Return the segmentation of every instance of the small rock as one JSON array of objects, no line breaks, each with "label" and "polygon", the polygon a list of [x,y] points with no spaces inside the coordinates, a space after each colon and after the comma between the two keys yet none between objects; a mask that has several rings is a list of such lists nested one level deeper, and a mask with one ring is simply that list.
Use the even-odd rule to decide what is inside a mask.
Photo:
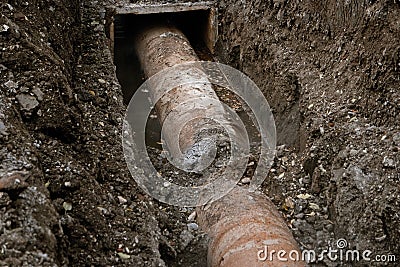
[{"label": "small rock", "polygon": [[13,11],[14,10],[13,6],[7,3],[6,4],[6,5],[10,11]]},{"label": "small rock", "polygon": [[0,191],[5,190],[5,191],[18,189],[25,188],[27,187],[27,183],[25,182],[29,176],[29,173],[24,171],[16,171],[14,172],[8,173],[4,173],[0,172]]},{"label": "small rock", "polygon": [[36,96],[38,100],[38,101],[42,101],[43,99],[44,94],[40,89],[35,87],[32,91]]},{"label": "small rock", "polygon": [[11,90],[14,89],[18,88],[18,84],[13,81],[10,80],[6,82],[5,81],[4,86]]},{"label": "small rock", "polygon": [[25,21],[23,20],[27,21],[29,19],[21,12],[16,12],[14,15],[14,19],[16,20]]},{"label": "small rock", "polygon": [[397,133],[393,135],[393,141],[396,145],[400,145],[400,133]]},{"label": "small rock", "polygon": [[290,196],[286,198],[285,201],[284,206],[285,210],[292,209],[294,209],[295,205],[295,203],[292,197],[290,197]]},{"label": "small rock", "polygon": [[8,32],[8,31],[10,27],[8,25],[4,24],[2,25],[0,25],[0,33],[4,33]]},{"label": "small rock", "polygon": [[191,232],[187,230],[183,230],[180,235],[181,244],[180,245],[181,250],[185,249],[194,238],[193,234],[189,233]]},{"label": "small rock", "polygon": [[109,213],[109,211],[107,209],[100,206],[98,206],[97,209],[104,215],[108,215]]},{"label": "small rock", "polygon": [[312,197],[313,196],[307,193],[305,194],[301,194],[297,195],[297,198],[301,199],[306,200]]},{"label": "small rock", "polygon": [[39,102],[37,101],[35,97],[25,94],[22,94],[15,96],[22,107],[23,110],[30,111],[34,109],[39,106]]},{"label": "small rock", "polygon": [[21,88],[19,89],[21,93],[28,93],[29,92],[29,88],[28,87],[22,86],[23,87],[19,87]]},{"label": "small rock", "polygon": [[123,259],[130,259],[131,256],[127,254],[120,252],[118,253],[117,253],[120,258]]},{"label": "small rock", "polygon": [[100,78],[99,80],[98,78],[99,83],[105,84],[107,82],[105,80]]},{"label": "small rock", "polygon": [[188,225],[187,223],[188,230],[191,231],[197,231],[199,227],[198,224],[194,223],[189,223]]},{"label": "small rock", "polygon": [[317,214],[313,211],[310,213],[305,215],[312,217],[316,215]]},{"label": "small rock", "polygon": [[118,195],[118,199],[120,204],[124,204],[127,203],[127,199],[123,198],[125,197],[119,196]]},{"label": "small rock", "polygon": [[63,207],[65,211],[69,211],[72,210],[72,204],[68,202],[63,202]]},{"label": "small rock", "polygon": [[8,133],[6,131],[7,129],[5,125],[1,120],[0,123],[0,134],[3,135],[8,135]]},{"label": "small rock", "polygon": [[194,211],[189,215],[187,220],[190,222],[190,221],[194,221],[197,215],[196,211]]},{"label": "small rock", "polygon": [[241,181],[242,184],[249,184],[251,181],[252,180],[248,177],[244,177]]},{"label": "small rock", "polygon": [[309,203],[309,207],[313,210],[320,210],[320,208],[317,204],[313,203]]},{"label": "small rock", "polygon": [[383,166],[389,168],[393,168],[395,167],[395,163],[393,159],[389,158],[386,156],[385,156],[382,162]]}]

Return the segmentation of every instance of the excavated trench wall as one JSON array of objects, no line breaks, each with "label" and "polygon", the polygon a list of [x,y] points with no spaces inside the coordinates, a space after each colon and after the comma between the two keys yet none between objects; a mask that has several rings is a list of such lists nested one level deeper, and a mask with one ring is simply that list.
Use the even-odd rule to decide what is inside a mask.
[{"label": "excavated trench wall", "polygon": [[[241,70],[252,78],[262,90],[274,111],[277,128],[278,146],[278,154],[274,167],[265,184],[265,190],[281,208],[303,248],[314,249],[327,248],[329,241],[333,244],[340,238],[346,238],[350,248],[370,249],[376,254],[396,254],[399,260],[399,202],[399,124],[400,78],[399,71],[400,3],[396,1],[327,1],[323,4],[319,1],[272,1],[254,0],[250,1],[220,1],[218,5],[220,26],[217,53],[221,60]],[[311,199],[305,199],[300,193],[311,194]]]},{"label": "excavated trench wall", "polygon": [[158,250],[158,228],[150,199],[137,188],[126,168],[122,153],[120,134],[124,108],[121,90],[115,76],[115,71],[104,28],[105,7],[111,3],[92,1],[10,1],[1,3],[0,62],[0,235],[0,266],[77,266],[90,265],[163,266]]}]

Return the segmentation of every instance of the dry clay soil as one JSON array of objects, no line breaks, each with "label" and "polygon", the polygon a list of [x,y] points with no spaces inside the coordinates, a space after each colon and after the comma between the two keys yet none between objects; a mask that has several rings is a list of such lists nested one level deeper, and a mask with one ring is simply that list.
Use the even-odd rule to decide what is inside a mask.
[{"label": "dry clay soil", "polygon": [[[187,229],[187,218],[192,210],[162,205],[145,194],[136,184],[128,172],[123,156],[120,136],[125,108],[105,30],[106,6],[127,3],[102,0],[85,1],[73,0],[10,0],[0,2],[0,266],[206,266],[206,238],[200,230]],[[319,1],[253,0],[243,1],[217,1],[219,37],[215,56],[220,61],[243,71],[260,87],[272,107],[276,121],[278,140],[277,156],[262,189],[276,204],[303,249],[323,250],[340,238],[346,238],[349,248],[362,250],[369,249],[375,254],[394,254],[400,262],[400,183],[399,179],[400,119],[400,3],[396,0],[335,0]],[[376,265],[380,263],[335,262],[326,258],[309,264],[316,266],[347,266]]]}]

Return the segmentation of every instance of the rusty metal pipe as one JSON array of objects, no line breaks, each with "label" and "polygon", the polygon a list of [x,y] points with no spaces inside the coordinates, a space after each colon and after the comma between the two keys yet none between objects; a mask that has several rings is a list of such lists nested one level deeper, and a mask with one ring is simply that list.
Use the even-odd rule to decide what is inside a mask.
[{"label": "rusty metal pipe", "polygon": [[[259,250],[267,246],[270,250],[300,251],[288,228],[271,201],[264,196],[239,188],[235,188],[226,196],[203,207],[198,208],[198,218],[200,226],[210,235],[211,239],[208,256],[209,267],[224,266],[235,267],[250,266],[266,266],[264,262],[259,260]],[[166,68],[182,63],[195,61],[199,60],[186,37],[177,28],[157,25],[153,25],[143,30],[136,38],[136,50],[145,74],[149,77]],[[211,86],[206,84],[201,87],[190,85],[175,88],[163,96],[156,105],[156,110],[162,125],[167,116],[172,116],[172,125],[166,125],[165,138],[167,143],[178,135],[175,130],[180,128],[179,121],[179,105],[194,98],[198,98],[199,106],[206,108],[214,100],[219,100]],[[188,150],[196,141],[196,134],[206,127],[212,127],[201,115],[200,108],[192,111],[199,112],[199,116],[184,127],[179,138],[179,144],[182,151]],[[304,266],[304,262],[273,260],[267,266]],[[214,110],[224,113],[222,105]],[[154,97],[160,92],[151,92]],[[199,98],[199,93],[207,97]],[[170,151],[170,153],[178,153],[178,151]],[[194,80],[199,77],[193,77]]]},{"label": "rusty metal pipe", "polygon": [[211,240],[208,253],[208,266],[213,267],[229,267],[250,266],[254,267],[269,266],[305,266],[305,264],[301,259],[301,252],[298,246],[285,222],[271,201],[264,195],[251,192],[238,186],[227,195],[217,201],[205,206],[197,208],[198,220],[203,230],[207,232]]},{"label": "rusty metal pipe", "polygon": [[[204,110],[209,110],[209,107],[213,105],[213,112],[217,115],[224,113],[224,109],[222,105],[215,106],[215,102],[219,102],[217,95],[209,84],[199,86],[195,84],[189,84],[184,86],[178,87],[165,94],[156,104],[156,109],[161,125],[163,125],[163,133],[171,155],[179,155],[180,151],[184,153],[192,148],[198,140],[198,136],[201,131],[208,127],[212,127],[207,117],[203,114]],[[200,61],[188,40],[181,31],[173,27],[154,25],[141,31],[136,38],[136,50],[143,69],[146,76],[150,77],[166,68],[174,66],[178,64]],[[192,110],[196,118],[190,121],[183,127],[181,132],[177,133],[176,130],[182,127],[180,119],[185,111],[184,103],[191,101],[196,98],[196,110]],[[197,72],[195,77],[190,77],[195,81],[199,79],[207,79],[206,73]],[[179,134],[179,147],[171,146],[175,138]],[[151,92],[153,100],[161,92]],[[164,125],[167,115],[172,123]],[[180,105],[184,106],[178,107]]]}]

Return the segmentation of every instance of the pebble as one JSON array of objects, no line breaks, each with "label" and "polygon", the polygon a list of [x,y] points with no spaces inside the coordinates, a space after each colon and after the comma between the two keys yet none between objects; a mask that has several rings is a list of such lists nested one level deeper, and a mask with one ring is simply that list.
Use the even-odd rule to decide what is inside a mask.
[{"label": "pebble", "polygon": [[68,202],[63,202],[63,207],[65,211],[69,211],[72,210],[72,204]]},{"label": "pebble", "polygon": [[297,195],[297,198],[301,199],[306,200],[312,197],[313,196],[307,193],[305,194],[301,194]]},{"label": "pebble", "polygon": [[187,223],[188,230],[191,231],[197,231],[199,227],[198,224],[194,223],[189,223],[188,225]]},{"label": "pebble", "polygon": [[127,254],[120,252],[118,253],[117,253],[120,258],[123,259],[130,259],[131,256]]},{"label": "pebble", "polygon": [[18,88],[18,84],[13,81],[10,80],[8,81],[5,83],[4,82],[4,86],[8,88],[9,89],[14,89]]},{"label": "pebble", "polygon": [[309,203],[309,207],[313,210],[320,210],[320,208],[317,204],[313,203]]},{"label": "pebble", "polygon": [[187,230],[183,230],[180,235],[181,244],[181,248],[182,250],[188,246],[190,242],[194,239],[194,236],[190,233],[191,232]]},{"label": "pebble", "polygon": [[13,6],[8,3],[5,4],[11,12],[12,11],[14,10]]},{"label": "pebble", "polygon": [[29,88],[25,86],[23,86],[18,90],[22,93],[28,93],[29,92]]},{"label": "pebble", "polygon": [[189,215],[187,220],[190,221],[194,221],[197,215],[196,211],[194,211]]},{"label": "pebble", "polygon": [[4,24],[2,25],[0,25],[0,33],[2,33],[7,32],[10,27],[8,25]]},{"label": "pebble", "polygon": [[127,203],[127,199],[123,198],[125,197],[119,196],[118,195],[118,199],[120,204],[124,204]]},{"label": "pebble", "polygon": [[34,109],[39,106],[39,102],[37,101],[35,97],[25,94],[22,94],[15,96],[22,107],[23,110],[30,111]]},{"label": "pebble", "polygon": [[32,91],[35,95],[37,97],[38,101],[42,101],[43,99],[44,93],[38,88],[34,88]]},{"label": "pebble", "polygon": [[290,197],[287,197],[285,200],[285,204],[284,204],[287,210],[288,209],[294,209],[295,206],[295,202],[292,197],[288,196]]},{"label": "pebble", "polygon": [[400,133],[397,133],[393,135],[393,141],[396,145],[400,145]]},{"label": "pebble", "polygon": [[389,168],[394,168],[395,166],[394,160],[385,156],[382,162],[383,166]]},{"label": "pebble", "polygon": [[7,135],[6,129],[7,131],[7,129],[5,125],[1,120],[0,123],[0,134],[3,135]]},{"label": "pebble", "polygon": [[251,181],[252,180],[248,177],[244,177],[241,181],[242,184],[249,184]]}]

